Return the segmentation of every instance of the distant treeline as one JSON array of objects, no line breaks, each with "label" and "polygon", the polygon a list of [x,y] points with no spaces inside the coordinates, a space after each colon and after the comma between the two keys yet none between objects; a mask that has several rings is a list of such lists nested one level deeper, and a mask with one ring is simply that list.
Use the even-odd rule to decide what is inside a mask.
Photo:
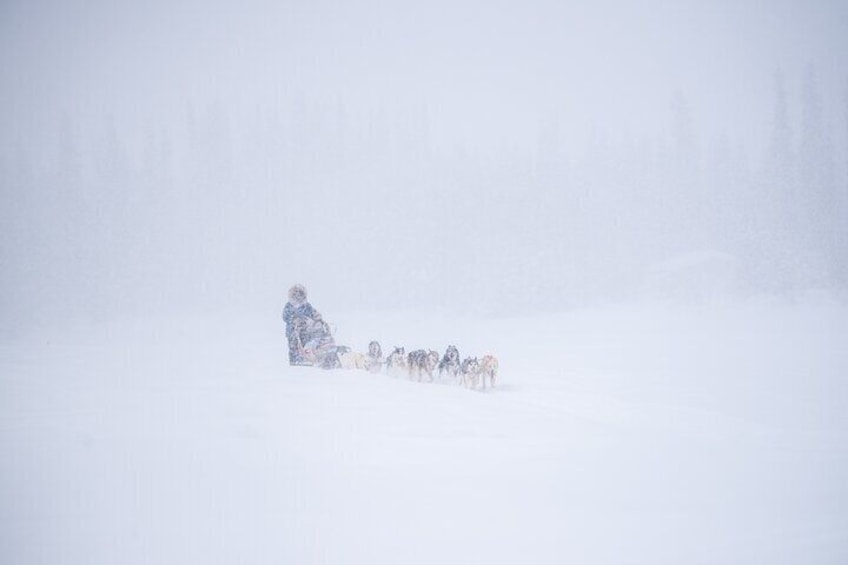
[{"label": "distant treeline", "polygon": [[282,300],[284,289],[297,280],[321,291],[327,300],[352,307],[445,308],[504,314],[639,296],[660,276],[670,287],[715,271],[710,261],[723,262],[722,285],[734,292],[789,292],[811,288],[846,288],[848,280],[848,93],[843,108],[823,108],[812,70],[801,81],[799,109],[789,103],[783,78],[776,76],[768,145],[750,148],[734,137],[704,140],[693,125],[696,111],[681,94],[674,96],[666,136],[628,137],[613,131],[581,144],[579,152],[562,142],[570,125],[553,119],[542,125],[535,148],[481,152],[474,147],[439,147],[430,136],[427,107],[386,114],[353,114],[343,105],[299,101],[282,110],[257,108],[248,119],[233,117],[223,105],[188,107],[177,121],[153,121],[142,137],[127,135],[115,120],[81,124],[69,113],[48,128],[53,133],[38,145],[7,134],[0,149],[3,287],[0,309],[9,321],[72,315],[99,317],[159,310],[262,309]]}]

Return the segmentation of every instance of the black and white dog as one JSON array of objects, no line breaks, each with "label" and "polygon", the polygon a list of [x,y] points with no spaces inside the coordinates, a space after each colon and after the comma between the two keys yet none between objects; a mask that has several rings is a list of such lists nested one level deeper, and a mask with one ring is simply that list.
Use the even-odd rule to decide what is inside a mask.
[{"label": "black and white dog", "polygon": [[480,375],[480,369],[478,359],[475,357],[469,357],[462,361],[460,372],[461,372],[461,385],[471,388],[476,388],[478,379]]},{"label": "black and white dog", "polygon": [[395,347],[393,351],[386,360],[386,368],[388,373],[398,376],[407,370],[407,366],[405,352],[405,347]]},{"label": "black and white dog", "polygon": [[458,350],[454,345],[449,345],[444,355],[438,365],[438,373],[440,380],[444,372],[456,379],[459,374],[461,366],[460,356]]},{"label": "black and white dog", "polygon": [[410,379],[417,375],[420,383],[425,373],[431,383],[434,379],[433,374],[439,360],[438,352],[432,350],[428,351],[421,349],[409,352],[407,360],[408,364]]}]

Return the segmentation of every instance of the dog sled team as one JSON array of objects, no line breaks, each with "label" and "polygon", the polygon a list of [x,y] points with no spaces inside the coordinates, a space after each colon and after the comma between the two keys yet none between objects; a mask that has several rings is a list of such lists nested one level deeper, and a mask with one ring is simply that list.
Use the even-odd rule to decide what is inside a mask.
[{"label": "dog sled team", "polygon": [[389,355],[384,358],[381,346],[377,341],[371,341],[366,354],[355,352],[348,347],[336,345],[328,325],[307,300],[306,288],[297,283],[288,292],[289,300],[284,308],[282,316],[286,326],[290,364],[312,366],[330,369],[338,368],[366,370],[375,373],[383,372],[396,377],[407,376],[420,382],[425,378],[430,382],[447,378],[467,388],[477,389],[495,386],[498,370],[498,360],[493,355],[461,358],[457,347],[450,344],[443,355],[432,349],[417,349],[407,353],[404,347],[395,347]]},{"label": "dog sled team", "polygon": [[[379,357],[371,359],[373,371],[380,372],[384,366],[387,373],[392,376],[401,376],[408,375],[411,380],[416,378],[420,382],[426,377],[430,383],[437,379],[442,380],[446,377],[468,388],[479,388],[486,389],[487,381],[490,387],[495,387],[499,363],[494,355],[486,355],[479,359],[475,357],[468,357],[461,361],[457,347],[450,344],[441,359],[437,351],[418,349],[405,354],[405,348],[396,346],[383,363]],[[369,352],[373,348],[379,351],[380,345],[373,341],[369,347]]]}]

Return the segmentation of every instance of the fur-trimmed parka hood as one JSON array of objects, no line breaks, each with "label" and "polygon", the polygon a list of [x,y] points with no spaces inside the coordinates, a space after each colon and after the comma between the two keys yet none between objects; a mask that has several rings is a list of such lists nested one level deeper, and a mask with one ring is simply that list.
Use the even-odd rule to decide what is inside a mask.
[{"label": "fur-trimmed parka hood", "polygon": [[289,289],[288,294],[289,301],[296,306],[300,305],[306,302],[307,298],[307,292],[305,288],[302,284],[296,284]]}]

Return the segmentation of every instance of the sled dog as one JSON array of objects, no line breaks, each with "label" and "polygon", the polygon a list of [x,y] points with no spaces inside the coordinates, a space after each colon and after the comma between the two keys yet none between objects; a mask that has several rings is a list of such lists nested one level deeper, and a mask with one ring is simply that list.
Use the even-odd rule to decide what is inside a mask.
[{"label": "sled dog", "polygon": [[438,364],[438,373],[440,380],[444,372],[456,379],[459,374],[461,362],[458,350],[454,345],[449,345],[442,359]]},{"label": "sled dog", "polygon": [[460,370],[461,376],[461,384],[468,388],[476,388],[479,375],[479,363],[477,357],[469,357],[462,361]]},{"label": "sled dog", "polygon": [[486,355],[480,360],[479,371],[481,376],[483,389],[485,390],[487,376],[491,387],[494,388],[498,370],[498,361],[496,357],[492,355]]},{"label": "sled dog", "polygon": [[393,351],[386,360],[386,366],[387,372],[396,375],[402,374],[407,368],[405,352],[405,347],[395,347]]},{"label": "sled dog", "polygon": [[419,349],[409,353],[407,360],[410,378],[417,376],[420,383],[425,373],[431,383],[434,380],[433,373],[439,359],[438,353],[433,350],[427,350]]},{"label": "sled dog", "polygon": [[383,362],[383,354],[379,342],[375,341],[369,343],[367,356],[369,363],[369,370],[372,372],[380,372]]},{"label": "sled dog", "polygon": [[360,352],[346,351],[339,354],[339,360],[341,368],[346,369],[351,369],[368,370],[370,367],[370,363],[367,357]]}]

